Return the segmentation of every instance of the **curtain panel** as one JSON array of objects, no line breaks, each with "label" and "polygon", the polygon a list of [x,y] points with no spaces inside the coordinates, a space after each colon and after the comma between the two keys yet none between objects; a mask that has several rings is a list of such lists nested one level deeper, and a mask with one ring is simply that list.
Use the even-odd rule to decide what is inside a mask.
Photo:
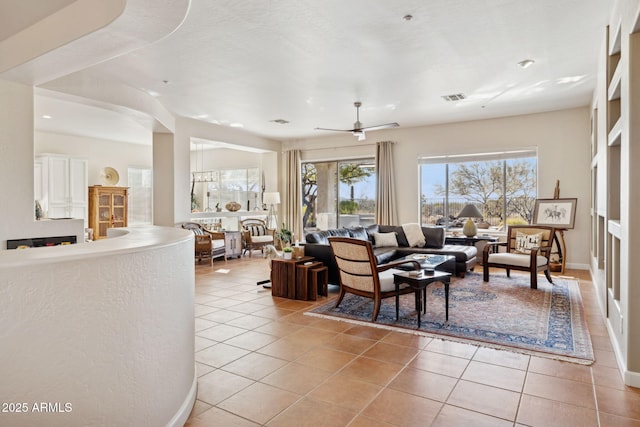
[{"label": "curtain panel", "polygon": [[376,162],[377,180],[376,195],[377,199],[376,208],[376,223],[384,225],[395,225],[398,221],[398,214],[395,193],[394,167],[393,154],[393,146],[395,143],[391,141],[385,141],[376,143]]},{"label": "curtain panel", "polygon": [[[302,215],[301,160],[300,150],[290,150],[283,153],[283,160],[285,167],[286,175],[285,180],[286,184],[285,193],[286,193],[284,206],[283,219],[285,224],[293,234],[293,239],[303,241]],[[279,227],[283,226],[280,223]]]}]

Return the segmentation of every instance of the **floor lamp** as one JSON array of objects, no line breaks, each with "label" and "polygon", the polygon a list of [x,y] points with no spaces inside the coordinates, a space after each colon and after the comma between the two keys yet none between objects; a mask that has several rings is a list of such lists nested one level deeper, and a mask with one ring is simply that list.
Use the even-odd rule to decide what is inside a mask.
[{"label": "floor lamp", "polygon": [[267,227],[271,229],[277,229],[278,225],[278,220],[275,205],[280,204],[280,197],[279,192],[265,192],[263,196],[263,203],[269,206],[269,210],[267,218]]}]

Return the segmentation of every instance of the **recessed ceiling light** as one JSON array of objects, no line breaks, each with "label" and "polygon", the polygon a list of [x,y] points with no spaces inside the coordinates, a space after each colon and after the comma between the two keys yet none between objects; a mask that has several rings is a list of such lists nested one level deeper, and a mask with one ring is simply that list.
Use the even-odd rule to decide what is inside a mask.
[{"label": "recessed ceiling light", "polygon": [[517,63],[517,65],[524,69],[528,68],[529,67],[534,64],[535,61],[531,59],[526,59]]},{"label": "recessed ceiling light", "polygon": [[230,123],[230,125],[228,126],[236,128],[240,128],[244,127],[243,124],[239,123]]},{"label": "recessed ceiling light", "polygon": [[45,119],[50,119],[53,117],[49,115],[43,115],[42,118]]}]

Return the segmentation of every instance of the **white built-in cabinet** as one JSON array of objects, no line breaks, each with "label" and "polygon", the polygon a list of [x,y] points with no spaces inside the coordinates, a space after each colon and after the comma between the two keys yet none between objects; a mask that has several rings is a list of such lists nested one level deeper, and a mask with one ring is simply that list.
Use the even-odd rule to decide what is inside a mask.
[{"label": "white built-in cabinet", "polygon": [[66,218],[85,219],[85,224],[88,217],[88,182],[87,159],[62,155],[48,154],[35,157],[34,175],[34,182],[35,199],[39,201],[46,218]]},{"label": "white built-in cabinet", "polygon": [[592,187],[591,208],[591,269],[594,286],[623,378],[625,384],[640,388],[640,312],[637,308],[640,294],[635,266],[640,254],[637,242],[640,235],[640,200],[638,196],[640,188],[640,96],[640,3],[636,0],[618,0],[610,24],[606,29],[592,111],[592,149],[591,172]]}]

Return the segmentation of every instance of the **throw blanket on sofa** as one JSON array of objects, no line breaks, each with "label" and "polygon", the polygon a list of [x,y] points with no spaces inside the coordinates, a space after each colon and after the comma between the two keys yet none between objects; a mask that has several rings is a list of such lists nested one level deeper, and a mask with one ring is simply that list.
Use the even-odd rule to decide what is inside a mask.
[{"label": "throw blanket on sofa", "polygon": [[407,224],[403,224],[402,227],[405,234],[410,247],[424,247],[426,242],[421,226],[417,223],[409,223]]}]

